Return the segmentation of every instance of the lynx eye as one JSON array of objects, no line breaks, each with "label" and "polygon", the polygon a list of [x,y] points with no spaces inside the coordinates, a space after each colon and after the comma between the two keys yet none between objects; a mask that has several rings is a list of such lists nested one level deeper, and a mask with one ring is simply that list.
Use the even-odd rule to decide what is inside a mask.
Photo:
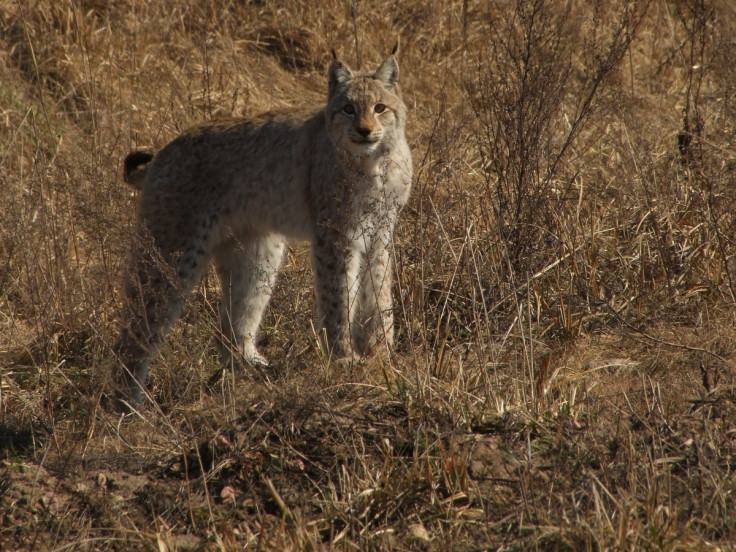
[{"label": "lynx eye", "polygon": [[351,115],[355,114],[355,108],[353,105],[349,104],[347,104],[343,109],[343,111],[347,114]]},{"label": "lynx eye", "polygon": [[374,111],[379,114],[385,111],[386,107],[384,104],[380,103],[379,103],[374,106]]}]

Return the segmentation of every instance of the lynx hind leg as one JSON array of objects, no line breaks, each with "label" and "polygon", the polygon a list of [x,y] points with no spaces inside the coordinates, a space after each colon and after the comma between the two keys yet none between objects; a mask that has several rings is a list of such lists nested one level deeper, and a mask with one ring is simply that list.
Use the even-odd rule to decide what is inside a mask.
[{"label": "lynx hind leg", "polygon": [[[186,226],[162,219],[156,224],[151,224],[146,228],[139,228],[133,241],[130,265],[124,283],[121,333],[113,349],[122,366],[116,377],[119,396],[136,408],[141,402],[150,363],[172,325],[181,314],[184,300],[199,281],[208,263],[210,246],[202,236],[189,236],[169,231],[171,227],[178,228]],[[198,228],[189,220],[190,227]]]},{"label": "lynx hind leg", "polygon": [[120,335],[114,346],[114,351],[122,366],[117,378],[119,397],[136,407],[141,403],[150,363],[173,323],[181,315],[184,299],[199,279],[206,264],[205,255],[193,252],[185,256],[181,266],[174,267],[155,246],[136,243],[133,248],[130,270],[125,279],[123,305],[121,318],[122,326]]},{"label": "lynx hind leg", "polygon": [[377,240],[369,254],[361,275],[360,290],[358,297],[358,306],[353,327],[353,340],[356,351],[363,355],[370,353],[380,341],[384,340],[389,347],[393,345],[394,335],[392,300],[391,290],[392,276],[392,266],[390,252],[386,243],[382,240]]},{"label": "lynx hind leg", "polygon": [[285,242],[283,237],[271,234],[266,236],[251,237],[241,240],[231,239],[219,246],[215,252],[214,258],[222,290],[221,316],[222,350],[223,358],[227,365],[232,365],[239,354],[248,362],[257,366],[268,366],[268,360],[257,351],[256,344],[257,332],[264,312],[272,293],[285,248]]}]

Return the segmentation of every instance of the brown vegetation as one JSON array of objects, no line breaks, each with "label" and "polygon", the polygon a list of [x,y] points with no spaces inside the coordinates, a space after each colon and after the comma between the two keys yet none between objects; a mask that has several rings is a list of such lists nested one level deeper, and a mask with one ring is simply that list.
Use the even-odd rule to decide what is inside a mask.
[{"label": "brown vegetation", "polygon": [[[354,1],[273,1],[11,0],[0,5],[0,442],[0,547],[4,550],[379,550],[696,550],[728,548],[736,539],[736,390],[734,386],[736,255],[736,8],[730,0],[653,0],[633,3],[550,0]],[[352,368],[329,366],[315,344],[309,255],[302,244],[291,247],[264,325],[262,350],[281,369],[275,379],[252,373],[229,373],[215,383],[219,360],[212,339],[219,293],[212,275],[201,285],[152,368],[150,387],[156,402],[123,423],[99,405],[117,327],[118,291],[136,199],[121,179],[122,160],[132,148],[157,148],[199,121],[324,100],[331,46],[352,65],[382,60],[400,36],[402,84],[411,115],[408,133],[415,161],[416,184],[396,234],[397,351],[389,360],[371,359]]]}]

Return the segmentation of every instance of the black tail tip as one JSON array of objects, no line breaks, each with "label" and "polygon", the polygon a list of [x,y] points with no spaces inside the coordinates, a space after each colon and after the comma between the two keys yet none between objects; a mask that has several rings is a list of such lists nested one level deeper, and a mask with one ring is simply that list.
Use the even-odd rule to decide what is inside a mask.
[{"label": "black tail tip", "polygon": [[153,155],[150,153],[142,151],[134,151],[125,158],[124,165],[124,172],[126,179],[136,168],[149,162],[153,159]]}]

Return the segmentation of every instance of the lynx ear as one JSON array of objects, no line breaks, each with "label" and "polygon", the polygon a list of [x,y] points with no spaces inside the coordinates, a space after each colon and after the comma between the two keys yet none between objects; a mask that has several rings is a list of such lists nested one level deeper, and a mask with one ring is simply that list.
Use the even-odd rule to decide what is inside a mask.
[{"label": "lynx ear", "polygon": [[399,72],[398,65],[394,56],[391,55],[380,65],[374,74],[373,78],[381,81],[387,88],[392,89],[395,87],[398,82],[399,76]]},{"label": "lynx ear", "polygon": [[[335,58],[332,62],[329,69],[328,76],[329,89],[328,94],[330,98],[337,88],[343,85],[352,79],[353,75],[348,67]],[[333,55],[334,57],[334,50]]]}]

